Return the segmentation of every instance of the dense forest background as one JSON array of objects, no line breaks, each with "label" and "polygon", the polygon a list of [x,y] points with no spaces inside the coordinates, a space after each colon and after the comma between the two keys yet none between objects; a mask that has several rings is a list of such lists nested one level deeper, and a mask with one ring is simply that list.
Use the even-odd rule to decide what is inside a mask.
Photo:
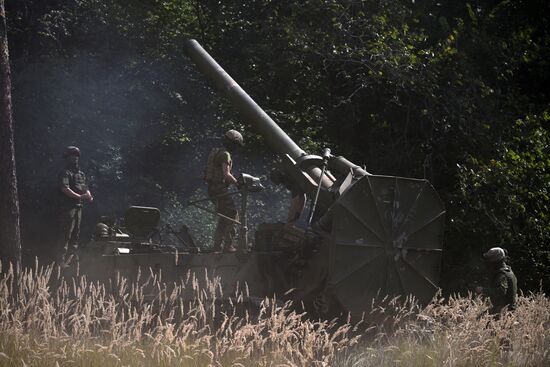
[{"label": "dense forest background", "polygon": [[[463,291],[482,274],[481,252],[496,244],[506,248],[523,291],[550,287],[550,156],[549,152],[550,100],[550,6],[547,0],[488,1],[376,0],[233,1],[191,0],[15,0],[6,2],[12,75],[17,167],[21,208],[23,250],[26,256],[46,253],[54,231],[55,180],[62,164],[61,153],[65,146],[75,144],[83,150],[82,164],[89,177],[96,202],[85,209],[84,242],[99,215],[121,215],[129,204],[161,207],[164,222],[176,225],[186,222],[200,241],[207,244],[214,220],[184,205],[188,201],[206,196],[201,176],[206,154],[227,127],[246,130],[247,148],[236,158],[238,171],[266,177],[274,157],[228,104],[217,96],[182,53],[184,39],[195,37],[306,152],[318,153],[325,145],[373,173],[430,179],[448,208],[442,280],[446,291]],[[253,222],[284,219],[287,196],[266,181],[268,189],[253,200]]]}]

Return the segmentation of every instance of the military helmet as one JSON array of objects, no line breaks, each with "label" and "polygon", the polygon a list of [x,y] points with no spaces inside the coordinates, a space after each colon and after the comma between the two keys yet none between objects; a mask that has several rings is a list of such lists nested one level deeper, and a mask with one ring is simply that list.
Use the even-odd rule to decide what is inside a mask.
[{"label": "military helmet", "polygon": [[78,147],[74,146],[70,146],[66,147],[63,153],[63,158],[66,158],[73,155],[80,156],[80,150]]},{"label": "military helmet", "polygon": [[506,250],[503,249],[499,247],[493,247],[483,254],[483,256],[487,261],[492,262],[497,262],[505,259],[506,255]]},{"label": "military helmet", "polygon": [[231,129],[226,132],[224,136],[225,136],[226,139],[232,142],[242,146],[244,145],[244,140],[242,134],[236,130]]}]

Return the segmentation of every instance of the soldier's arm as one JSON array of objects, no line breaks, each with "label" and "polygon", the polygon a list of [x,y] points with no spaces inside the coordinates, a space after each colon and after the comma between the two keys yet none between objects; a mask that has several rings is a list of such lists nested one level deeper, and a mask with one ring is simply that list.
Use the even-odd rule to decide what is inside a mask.
[{"label": "soldier's arm", "polygon": [[224,181],[230,184],[232,184],[236,186],[238,186],[237,181],[237,179],[232,175],[230,167],[228,163],[224,162],[223,164],[222,162],[222,172],[224,179]]},{"label": "soldier's arm", "polygon": [[232,184],[236,186],[238,186],[237,179],[232,175],[231,170],[231,157],[229,153],[227,152],[223,152],[222,154],[218,154],[217,159],[219,163],[217,164],[221,163],[222,175],[223,178],[226,183]]},{"label": "soldier's arm", "polygon": [[69,177],[66,172],[65,170],[59,177],[59,183],[60,191],[65,195],[70,198],[78,200],[81,199],[81,195],[77,193],[70,188],[70,182]]},{"label": "soldier's arm", "polygon": [[[94,201],[93,200],[93,197],[89,189],[86,184],[85,189],[85,191],[81,198],[90,202]],[[86,177],[84,174],[85,173],[81,173],[84,178],[85,181]]]},{"label": "soldier's arm", "polygon": [[87,191],[83,194],[82,198],[88,200],[90,202],[94,201],[93,200],[93,197],[90,191],[89,190],[85,190]]},{"label": "soldier's arm", "polygon": [[75,192],[67,186],[62,186],[61,190],[64,194],[70,198],[77,199],[77,200],[82,198],[83,195],[81,195]]},{"label": "soldier's arm", "polygon": [[287,228],[293,226],[300,217],[303,212],[305,204],[306,195],[302,193],[297,195],[293,196],[290,207],[288,212],[287,221]]}]

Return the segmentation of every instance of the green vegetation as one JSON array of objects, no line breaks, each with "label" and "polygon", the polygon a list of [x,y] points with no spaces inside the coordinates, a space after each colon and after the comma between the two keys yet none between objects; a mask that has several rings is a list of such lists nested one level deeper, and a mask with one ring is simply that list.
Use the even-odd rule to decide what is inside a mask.
[{"label": "green vegetation", "polygon": [[487,305],[479,298],[452,298],[446,301],[438,298],[421,311],[414,300],[382,299],[373,302],[373,310],[358,324],[312,320],[290,309],[289,304],[279,304],[270,298],[251,303],[244,289],[228,296],[221,294],[220,280],[192,276],[178,284],[168,285],[152,274],[142,274],[133,280],[118,278],[110,287],[88,282],[84,276],[64,279],[57,267],[37,267],[16,273],[11,268],[0,274],[0,366],[262,366],[501,366],[541,366],[550,364],[550,299],[541,293],[519,297],[518,309],[496,321],[486,314]]},{"label": "green vegetation", "polygon": [[[453,2],[372,0],[242,1],[173,0],[155,1],[123,0],[35,0],[6,3],[13,77],[13,94],[24,247],[39,246],[50,228],[48,192],[62,147],[73,143],[81,146],[96,198],[95,211],[86,217],[119,211],[129,204],[160,206],[170,218],[188,218],[194,227],[200,216],[183,212],[180,203],[195,197],[202,187],[201,174],[204,157],[215,136],[227,126],[239,126],[240,118],[230,106],[213,94],[183,55],[181,45],[185,38],[196,37],[259,104],[306,150],[315,153],[325,146],[376,173],[429,178],[449,209],[442,282],[446,291],[465,291],[472,280],[480,278],[480,253],[494,244],[509,249],[511,262],[523,290],[550,289],[549,117],[550,49],[549,2],[541,0]],[[252,133],[247,131],[248,147],[241,158],[239,170],[265,175],[271,157]],[[257,200],[257,219],[274,214]]]}]

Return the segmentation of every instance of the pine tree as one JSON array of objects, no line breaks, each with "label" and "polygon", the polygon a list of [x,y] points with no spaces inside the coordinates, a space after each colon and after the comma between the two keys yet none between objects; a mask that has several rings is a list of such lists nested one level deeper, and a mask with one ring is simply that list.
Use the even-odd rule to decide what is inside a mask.
[{"label": "pine tree", "polygon": [[4,269],[8,263],[19,264],[21,260],[21,246],[19,220],[19,209],[14,148],[14,141],[11,100],[11,87],[9,57],[4,0],[0,0],[0,115],[0,256]]}]

